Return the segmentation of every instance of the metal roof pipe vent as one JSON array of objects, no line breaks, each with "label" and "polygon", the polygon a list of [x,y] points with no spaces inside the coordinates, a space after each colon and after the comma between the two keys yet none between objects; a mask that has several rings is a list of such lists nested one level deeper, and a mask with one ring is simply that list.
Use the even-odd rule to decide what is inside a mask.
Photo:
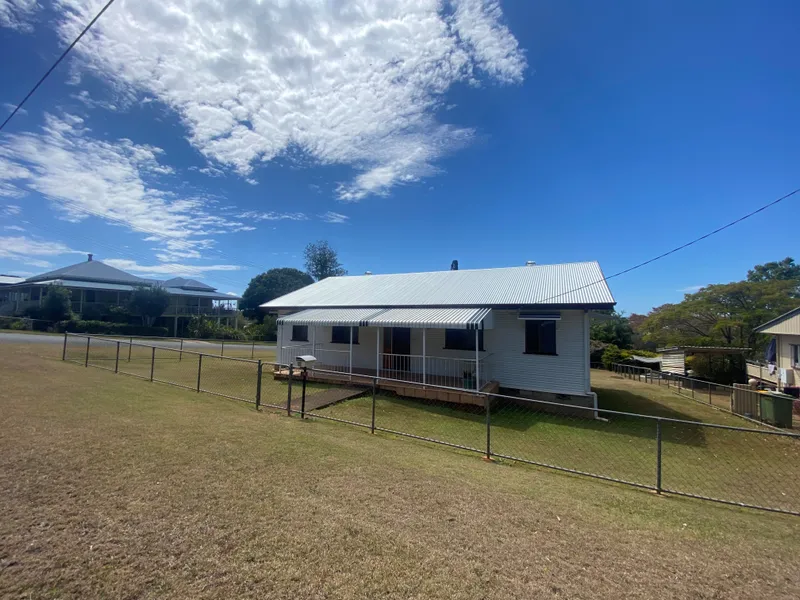
[{"label": "metal roof pipe vent", "polygon": [[88,262],[92,262],[93,258],[93,254],[92,253],[88,253]]},{"label": "metal roof pipe vent", "polygon": [[458,260],[453,260],[451,264],[450,270],[457,271],[459,268]]},{"label": "metal roof pipe vent", "polygon": [[529,260],[525,262],[526,266],[535,266],[537,262]]},{"label": "metal roof pipe vent", "polygon": [[365,271],[364,275],[372,275],[372,272],[368,270],[369,271]]}]

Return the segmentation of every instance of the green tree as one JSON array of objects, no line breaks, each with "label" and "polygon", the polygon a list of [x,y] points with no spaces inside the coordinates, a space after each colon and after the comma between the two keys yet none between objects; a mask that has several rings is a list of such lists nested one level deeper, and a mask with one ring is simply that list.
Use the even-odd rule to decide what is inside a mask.
[{"label": "green tree", "polygon": [[262,304],[313,283],[312,277],[308,274],[293,268],[275,268],[258,275],[251,280],[240,302],[240,307],[247,318],[254,319],[263,324],[265,313],[258,307]]},{"label": "green tree", "polygon": [[163,314],[168,307],[170,302],[170,295],[164,288],[157,286],[140,286],[132,292],[128,302],[128,308],[132,314],[141,317],[143,325],[148,326],[152,326],[155,320]]},{"label": "green tree", "polygon": [[745,281],[724,284],[711,284],[692,294],[686,294],[683,301],[677,304],[666,304],[652,310],[640,327],[644,340],[654,342],[660,346],[683,345],[714,345],[750,347],[756,354],[764,344],[766,338],[755,333],[754,329],[759,325],[791,309],[797,304],[797,300],[792,298],[791,293],[796,285],[794,281],[774,279],[757,282]]},{"label": "green tree", "polygon": [[610,315],[603,319],[592,323],[590,331],[590,339],[609,344],[613,344],[621,348],[630,348],[632,343],[633,333],[631,326],[627,318],[621,314],[614,311]]},{"label": "green tree", "polygon": [[41,310],[41,315],[43,319],[53,321],[60,321],[72,319],[71,302],[71,294],[69,290],[63,287],[52,285],[47,287],[46,294],[42,301]]},{"label": "green tree", "polygon": [[747,280],[753,282],[757,282],[773,280],[794,280],[800,283],[800,265],[795,264],[794,258],[788,257],[780,261],[769,262],[762,265],[757,265],[752,269],[748,271]]},{"label": "green tree", "polygon": [[342,266],[338,259],[337,253],[331,248],[327,241],[319,241],[315,243],[309,243],[306,247],[304,253],[306,270],[317,282],[329,277],[346,275],[347,271]]}]

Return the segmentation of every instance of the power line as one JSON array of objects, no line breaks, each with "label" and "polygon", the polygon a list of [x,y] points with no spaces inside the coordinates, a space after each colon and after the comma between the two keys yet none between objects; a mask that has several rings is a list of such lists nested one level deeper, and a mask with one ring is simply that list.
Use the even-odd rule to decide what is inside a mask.
[{"label": "power line", "polygon": [[538,303],[542,304],[559,297],[568,294],[590,287],[628,273],[657,261],[706,239],[756,215],[799,193],[800,193],[800,187],[775,200],[766,204],[751,212],[714,230],[659,255],[596,281],[558,294],[544,299]]},{"label": "power line", "polygon": [[65,50],[16,107],[0,126],[0,132],[5,126],[11,120],[27,101],[54,70],[72,49],[81,39],[102,15],[113,3],[116,0],[109,0],[81,32]]}]

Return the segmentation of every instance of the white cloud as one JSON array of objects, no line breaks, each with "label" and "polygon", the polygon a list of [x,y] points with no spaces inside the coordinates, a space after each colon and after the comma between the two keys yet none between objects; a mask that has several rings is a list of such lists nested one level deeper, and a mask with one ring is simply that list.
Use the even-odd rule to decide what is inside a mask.
[{"label": "white cloud", "polygon": [[26,32],[31,30],[30,17],[38,7],[36,0],[0,0],[0,26]]},{"label": "white cloud", "polygon": [[[189,141],[217,166],[231,168],[253,182],[253,167],[281,156],[302,156],[323,164],[350,165],[357,175],[337,188],[341,200],[357,201],[371,194],[385,195],[393,187],[436,174],[436,161],[472,140],[472,129],[437,122],[434,116],[450,86],[458,82],[479,83],[479,76],[505,84],[523,81],[526,59],[513,35],[503,23],[498,0],[355,0],[348,2],[309,0],[177,0],[168,4],[155,0],[120,1],[100,19],[75,50],[88,69],[111,80],[117,92],[154,97],[177,111],[188,128]],[[56,0],[63,13],[58,26],[62,41],[71,40],[102,4],[102,0]]]},{"label": "white cloud", "polygon": [[23,236],[0,236],[0,258],[12,260],[40,268],[48,268],[52,266],[50,262],[41,258],[69,254],[83,254],[82,251],[74,250],[59,242],[53,242],[36,240]]},{"label": "white cloud", "polygon": [[66,220],[77,222],[93,216],[147,235],[146,240],[160,243],[160,260],[171,261],[187,258],[200,258],[200,250],[214,246],[213,235],[252,229],[249,225],[212,213],[213,202],[201,197],[181,197],[165,190],[159,178],[172,174],[172,169],[159,162],[163,150],[153,146],[135,144],[129,139],[106,141],[93,138],[80,117],[46,115],[42,132],[8,135],[0,141],[0,184],[9,187],[19,195],[31,190],[40,193],[52,201]]},{"label": "white cloud", "polygon": [[337,223],[335,224],[345,223],[350,217],[339,213],[331,211],[326,212],[326,213],[319,215],[319,218],[329,223]]},{"label": "white cloud", "polygon": [[265,212],[253,211],[247,211],[236,215],[237,218],[242,219],[256,221],[267,221],[286,220],[301,221],[309,219],[305,214],[300,212],[292,213],[280,213],[269,211]]},{"label": "white cloud", "polygon": [[[15,110],[17,106],[16,104],[8,103],[3,103],[3,107],[6,108],[9,114]],[[17,115],[21,116],[29,114],[28,111],[24,108],[19,108],[17,111]],[[3,0],[0,0],[0,5],[2,5]]]},{"label": "white cloud", "polygon": [[[4,206],[0,207],[0,215],[7,216],[16,216],[22,213],[21,206],[10,204]],[[2,161],[0,158],[0,178],[2,178]]]},{"label": "white cloud", "polygon": [[92,109],[97,108],[101,108],[113,112],[117,112],[118,108],[115,104],[107,101],[99,100],[92,98],[90,94],[87,90],[83,90],[76,94],[72,94],[70,97],[79,101],[85,105],[88,108]]},{"label": "white cloud", "polygon": [[102,261],[106,264],[127,271],[144,275],[156,277],[162,275],[192,277],[201,278],[206,272],[225,271],[237,271],[243,268],[237,265],[228,265],[224,264],[216,265],[188,265],[177,263],[165,263],[153,265],[140,265],[136,261],[125,259],[109,259]]},{"label": "white cloud", "polygon": [[25,230],[24,228],[16,225],[10,225],[8,226],[4,226],[4,229],[7,230],[11,231],[24,232]]},{"label": "white cloud", "polygon": [[693,286],[688,286],[684,288],[677,290],[678,292],[687,293],[694,293],[706,286],[704,285],[691,285]]}]

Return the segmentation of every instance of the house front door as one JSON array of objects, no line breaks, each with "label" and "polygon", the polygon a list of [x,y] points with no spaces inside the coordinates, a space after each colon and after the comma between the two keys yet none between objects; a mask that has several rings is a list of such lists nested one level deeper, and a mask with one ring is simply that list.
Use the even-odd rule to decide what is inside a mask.
[{"label": "house front door", "polygon": [[386,327],[383,333],[383,349],[384,353],[383,366],[386,369],[396,371],[410,371],[411,339],[411,328]]}]

